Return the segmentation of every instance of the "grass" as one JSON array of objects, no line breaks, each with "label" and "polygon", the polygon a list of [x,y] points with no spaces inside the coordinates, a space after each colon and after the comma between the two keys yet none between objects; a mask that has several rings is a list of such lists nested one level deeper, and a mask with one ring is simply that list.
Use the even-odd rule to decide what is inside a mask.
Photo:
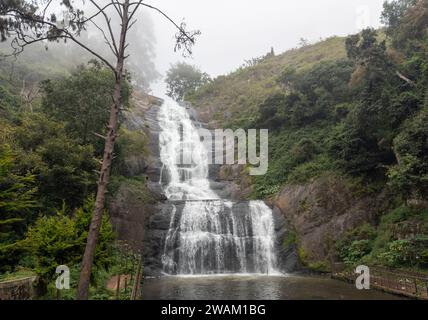
[{"label": "grass", "polygon": [[[186,97],[196,108],[204,112],[209,111],[211,126],[236,129],[253,127],[254,120],[258,117],[258,106],[268,97],[275,93],[287,91],[277,80],[284,71],[292,67],[298,73],[309,70],[319,63],[338,60],[346,58],[345,38],[333,37],[317,43],[293,50],[274,56],[268,56],[259,63],[253,66],[238,69],[226,76],[219,76],[211,83],[202,87],[190,96]],[[333,162],[326,153],[327,138],[333,129],[333,124],[326,121],[321,120],[306,127],[283,128],[278,132],[269,132],[269,168],[267,174],[261,177],[253,177],[252,182],[254,186],[251,198],[267,198],[277,193],[287,183],[299,184],[308,182],[312,179],[334,169]],[[313,140],[320,150],[303,161],[299,161],[292,153],[302,139]]]},{"label": "grass", "polygon": [[321,62],[338,60],[346,57],[344,38],[338,37],[333,37],[323,41],[297,49],[293,49],[279,55],[266,58],[260,63],[255,66],[246,68],[240,68],[228,75],[218,77],[211,83],[199,89],[192,95],[186,98],[198,109],[203,111],[210,110],[210,113],[217,124],[233,128],[244,127],[250,123],[256,115],[257,111],[257,106],[264,101],[266,97],[276,92],[285,91],[277,84],[276,80],[282,71],[290,67],[295,68],[298,72],[306,70]]},{"label": "grass", "polygon": [[7,273],[9,272],[0,275],[0,282],[15,280],[23,279],[24,278],[31,277],[36,275],[35,272],[29,269],[21,268],[14,272],[10,273]]},{"label": "grass", "polygon": [[[254,185],[253,198],[266,198],[278,192],[284,184],[303,184],[309,182],[314,178],[321,176],[327,172],[334,171],[334,163],[327,154],[326,149],[326,137],[331,130],[331,126],[325,126],[321,124],[317,124],[301,128],[287,128],[278,132],[271,132],[269,136],[269,165],[267,174],[263,176],[255,176],[251,178]],[[305,139],[310,139],[316,146],[313,153],[305,154],[305,159],[301,160],[301,154],[295,154],[296,147]]]},{"label": "grass", "polygon": [[146,182],[146,177],[144,176],[131,177],[117,176],[113,176],[109,185],[109,190],[110,194],[115,195],[119,191],[121,187],[125,188],[134,195],[136,199],[140,200],[144,203],[149,204],[155,203],[156,201],[151,194],[147,187]]}]

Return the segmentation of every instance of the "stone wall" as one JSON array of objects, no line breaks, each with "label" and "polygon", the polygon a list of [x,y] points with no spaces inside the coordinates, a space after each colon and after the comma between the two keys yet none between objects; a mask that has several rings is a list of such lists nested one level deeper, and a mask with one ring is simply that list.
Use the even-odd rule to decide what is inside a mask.
[{"label": "stone wall", "polygon": [[0,282],[0,300],[28,300],[32,299],[34,294],[33,288],[33,284],[37,277],[22,278],[24,279],[6,281],[4,282]]}]

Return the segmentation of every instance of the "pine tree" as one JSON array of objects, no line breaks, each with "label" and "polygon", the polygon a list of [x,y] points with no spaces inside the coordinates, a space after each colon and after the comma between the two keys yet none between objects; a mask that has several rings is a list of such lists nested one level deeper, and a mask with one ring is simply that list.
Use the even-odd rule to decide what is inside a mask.
[{"label": "pine tree", "polygon": [[36,206],[34,198],[34,194],[36,190],[33,185],[35,177],[29,173],[22,175],[15,170],[14,165],[14,155],[9,146],[4,146],[0,148],[0,271],[6,269],[15,261],[20,257],[15,253],[20,251],[18,242],[23,235],[29,215]]}]

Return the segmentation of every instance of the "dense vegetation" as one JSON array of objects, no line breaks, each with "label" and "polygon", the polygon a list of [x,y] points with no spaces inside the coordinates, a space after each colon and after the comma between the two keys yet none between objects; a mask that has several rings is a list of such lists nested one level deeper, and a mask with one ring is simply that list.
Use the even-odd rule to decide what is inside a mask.
[{"label": "dense vegetation", "polygon": [[314,45],[307,45],[279,56],[267,55],[249,66],[241,68],[229,75],[219,77],[186,97],[198,108],[210,110],[216,120],[215,125],[250,128],[268,128],[270,132],[269,170],[265,176],[253,177],[254,198],[273,197],[284,185],[292,183],[306,183],[322,175],[341,175],[365,194],[376,193],[382,190],[390,195],[390,203],[398,207],[385,213],[378,225],[367,226],[346,235],[337,248],[339,257],[342,261],[355,263],[367,260],[382,265],[423,269],[428,269],[428,216],[426,199],[428,195],[428,109],[427,90],[428,68],[428,1],[398,0],[385,4],[382,19],[386,27],[381,30],[366,29],[345,39],[332,38]]},{"label": "dense vegetation", "polygon": [[[312,45],[303,42],[303,47],[276,56],[273,51],[264,56],[250,60],[233,73],[212,80],[197,68],[181,63],[172,66],[167,76],[169,95],[179,100],[185,98],[200,108],[209,110],[213,116],[213,123],[225,127],[266,128],[270,130],[269,169],[266,175],[252,178],[254,198],[273,198],[286,184],[304,184],[324,175],[337,175],[347,180],[361,194],[376,194],[383,192],[388,195],[389,207],[375,224],[365,224],[344,234],[335,245],[338,260],[348,264],[367,263],[399,268],[428,270],[428,95],[428,1],[398,0],[386,4],[382,18],[386,28],[380,30],[368,29],[347,38],[333,37]],[[103,65],[95,61],[69,71],[70,66],[76,64],[67,57],[38,50],[26,51],[18,63],[8,60],[0,62],[0,280],[20,274],[38,274],[40,293],[50,295],[57,265],[66,264],[77,272],[82,257],[94,203],[98,163],[102,155],[104,142],[98,137],[104,133],[109,114],[114,76]],[[110,294],[105,289],[105,282],[114,273],[129,274],[132,267],[120,265],[124,255],[135,263],[134,254],[116,247],[114,231],[106,215],[102,225],[93,274],[92,298],[108,298]],[[145,148],[146,141],[137,133],[121,128],[110,189],[115,190],[124,182],[146,202],[154,201],[147,193],[144,177],[124,178],[127,165],[124,155],[139,155]],[[121,89],[124,107],[130,107],[131,81],[129,77]],[[287,243],[299,242],[298,235],[292,233]],[[72,288],[76,287],[77,279],[72,278]],[[33,63],[35,57],[40,58],[38,64]]]},{"label": "dense vegetation", "polygon": [[[7,279],[15,276],[37,274],[39,278],[38,285],[39,294],[51,296],[54,289],[55,270],[58,265],[66,265],[72,268],[72,288],[76,287],[79,267],[85,246],[94,204],[94,195],[96,187],[98,163],[103,151],[103,141],[93,133],[104,134],[111,103],[111,90],[114,83],[114,75],[96,60],[76,68],[70,73],[67,68],[51,71],[44,69],[28,71],[25,56],[16,67],[7,60],[1,61],[0,100],[0,279]],[[125,254],[136,264],[136,256],[116,245],[115,236],[109,220],[105,214],[95,258],[95,270],[93,277],[92,298],[107,298],[113,294],[106,291],[105,284],[113,272],[132,272],[132,266],[124,267],[121,255]],[[131,135],[124,131],[119,141],[117,152],[118,157],[115,173],[119,180],[124,154],[123,149],[132,147]],[[124,107],[128,109],[131,90],[128,81],[122,88]],[[62,298],[73,298],[74,291]],[[37,52],[31,51],[26,55],[38,56]]]}]

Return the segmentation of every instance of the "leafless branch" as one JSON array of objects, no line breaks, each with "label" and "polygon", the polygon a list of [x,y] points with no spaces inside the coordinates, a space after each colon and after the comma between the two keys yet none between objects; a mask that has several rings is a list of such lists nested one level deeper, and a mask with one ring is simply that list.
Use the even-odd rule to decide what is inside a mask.
[{"label": "leafless branch", "polygon": [[49,1],[46,5],[43,11],[43,13],[42,17],[45,18],[46,12],[51,4],[53,0],[49,0]]},{"label": "leafless branch", "polygon": [[74,36],[70,35],[69,34],[69,38],[84,49],[86,50],[98,58],[102,61],[114,72],[115,72],[115,67],[106,59],[96,52],[85,45],[81,42],[77,40]]},{"label": "leafless branch", "polygon": [[117,1],[111,0],[111,3],[114,7],[121,19],[123,16],[120,5]]},{"label": "leafless branch", "polygon": [[398,71],[396,71],[396,75],[401,79],[408,83],[409,84],[413,86],[416,86],[416,83],[408,78]]},{"label": "leafless branch", "polygon": [[[53,32],[49,33],[49,31],[47,36],[43,37],[34,38],[28,35],[21,29],[16,32],[15,44],[21,49],[15,50],[14,55],[21,53],[24,47],[33,43],[47,40],[51,41],[57,39],[63,38],[70,39],[81,47],[95,56],[103,62],[113,71],[116,69],[110,64],[108,60],[78,40],[76,38],[67,28],[60,28],[55,24],[40,17],[27,15],[26,14],[16,10],[10,10],[12,11],[23,19],[31,22],[38,23],[41,25],[50,27]],[[20,39],[23,43],[19,43]]]},{"label": "leafless branch", "polygon": [[129,17],[129,20],[132,20],[133,17],[136,12],[142,3],[142,0],[138,1],[140,2],[134,4],[130,4],[130,6],[135,5],[135,7]]},{"label": "leafless branch", "polygon": [[[191,31],[186,31],[186,24],[183,22],[179,25],[172,19],[163,11],[156,7],[146,3],[144,3],[140,0],[141,1],[130,3],[130,6],[137,5],[137,9],[141,5],[158,12],[178,29],[178,33],[176,35],[176,44],[174,49],[175,51],[179,50],[184,49],[184,55],[192,55],[192,47],[195,43],[195,37],[201,34],[199,30]],[[133,14],[136,10],[136,7],[133,12]]]},{"label": "leafless branch", "polygon": [[[112,45],[114,49],[114,52],[117,57],[118,54],[118,50],[115,38],[111,26],[111,20],[107,15],[104,9],[101,9],[98,4],[94,0],[90,0],[91,3],[99,9],[102,13],[105,19],[110,35]],[[105,36],[104,31],[103,34],[106,40],[108,39]],[[110,47],[111,47],[110,41],[109,43]]]},{"label": "leafless branch", "polygon": [[194,43],[194,38],[190,37],[192,36],[187,35],[187,32],[182,28],[183,24],[180,25],[180,26],[165,13],[161,10],[158,8],[148,4],[140,2],[136,3],[135,2],[130,4],[131,5],[136,4],[140,4],[143,6],[147,7],[156,11],[166,18],[169,21],[191,42]]},{"label": "leafless branch", "polygon": [[115,47],[114,49],[113,47],[106,35],[103,29],[97,25],[94,21],[91,20],[91,22],[102,34],[106,44],[107,44],[111,51],[112,51],[113,55],[117,56],[118,54],[118,53]]},{"label": "leafless branch", "polygon": [[84,24],[98,16],[100,14],[104,12],[108,7],[112,5],[115,6],[114,3],[110,3],[106,5],[97,11],[98,12],[89,17],[81,21],[82,24]]},{"label": "leafless branch", "polygon": [[133,26],[138,20],[136,19],[132,21],[130,25],[129,25],[127,30],[130,30]]}]

